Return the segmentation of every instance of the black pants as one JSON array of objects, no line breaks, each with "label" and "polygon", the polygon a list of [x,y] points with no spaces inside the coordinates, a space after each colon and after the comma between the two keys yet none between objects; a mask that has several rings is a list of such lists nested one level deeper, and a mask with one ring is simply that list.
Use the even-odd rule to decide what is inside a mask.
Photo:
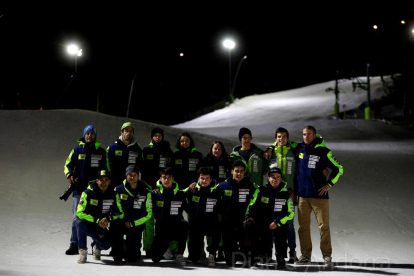
[{"label": "black pants", "polygon": [[253,258],[257,258],[260,256],[264,256],[268,257],[271,256],[272,250],[272,244],[274,243],[277,258],[287,258],[287,239],[288,231],[286,225],[282,225],[271,231],[268,224],[262,224],[250,221],[246,222],[244,226],[246,230],[249,247],[251,248],[251,254]]},{"label": "black pants", "polygon": [[207,246],[208,253],[215,256],[220,242],[221,234],[220,224],[217,222],[213,223],[199,222],[190,223],[189,230],[189,243],[188,245],[189,257],[192,262],[195,263],[201,258],[202,253],[204,250],[204,240],[205,236],[211,237],[211,244]]},{"label": "black pants", "polygon": [[249,250],[246,232],[243,226],[242,222],[238,223],[228,223],[224,222],[222,228],[222,234],[224,250],[226,264],[230,266],[234,266],[237,261],[243,261],[243,262],[247,261],[249,254]]},{"label": "black pants", "polygon": [[[125,259],[125,261],[135,261],[139,260],[141,256],[142,238],[142,233],[145,227],[145,224],[136,227],[132,227],[128,228],[126,227],[124,222],[121,221],[111,222],[111,228],[113,228],[115,238],[113,246],[113,255],[116,257],[121,257]],[[123,240],[124,234],[126,238],[125,251],[123,245],[124,238]]]},{"label": "black pants", "polygon": [[183,254],[185,250],[189,227],[187,221],[181,219],[181,221],[170,223],[161,223],[155,224],[155,234],[152,245],[152,258],[153,262],[159,262],[163,257],[163,255],[168,248],[171,241],[178,241],[178,245],[177,254]]}]

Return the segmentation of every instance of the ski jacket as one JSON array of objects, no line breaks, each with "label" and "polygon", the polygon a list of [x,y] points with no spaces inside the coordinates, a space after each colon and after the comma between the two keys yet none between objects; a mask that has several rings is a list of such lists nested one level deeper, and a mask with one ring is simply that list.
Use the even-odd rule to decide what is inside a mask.
[{"label": "ski jacket", "polygon": [[198,183],[196,184],[194,193],[190,192],[188,188],[184,190],[186,194],[188,205],[189,224],[200,223],[204,223],[212,225],[217,225],[219,221],[219,213],[221,201],[221,194],[217,184],[213,180],[208,187],[203,187]]},{"label": "ski jacket", "polygon": [[156,184],[160,177],[159,172],[161,169],[165,169],[166,167],[170,167],[170,162],[173,152],[168,141],[163,140],[159,143],[150,142],[149,146],[145,147],[143,150],[143,158],[144,166],[142,172],[142,179],[148,183],[151,187],[155,187]]},{"label": "ski jacket", "polygon": [[79,145],[74,148],[70,153],[65,163],[64,167],[64,171],[66,178],[73,176],[77,185],[76,189],[74,190],[73,195],[80,194],[87,188],[89,182],[96,179],[96,176],[100,170],[110,170],[108,162],[107,154],[104,149],[100,147],[100,144],[97,140],[93,143],[86,143],[84,137],[78,140]]},{"label": "ski jacket", "polygon": [[263,186],[259,188],[260,190],[257,197],[253,199],[250,203],[248,210],[246,214],[246,218],[250,217],[254,219],[257,223],[262,224],[269,225],[273,222],[279,226],[286,224],[287,221],[293,219],[294,215],[290,207],[291,198],[289,193],[287,189],[287,184],[285,181],[281,181],[279,188],[275,188],[268,182]]},{"label": "ski jacket", "polygon": [[139,144],[135,140],[127,146],[123,143],[120,136],[116,141],[108,146],[106,150],[108,154],[109,165],[111,169],[112,183],[114,187],[119,185],[123,183],[126,178],[125,174],[126,172],[126,168],[130,165],[136,165],[140,169],[142,169],[143,162],[142,155],[142,150]]},{"label": "ski jacket", "polygon": [[197,176],[197,171],[200,167],[202,163],[203,159],[202,153],[195,148],[188,148],[186,149],[182,148],[178,148],[174,153],[171,160],[171,166],[174,172],[174,177],[175,181],[179,183],[179,188],[184,189],[188,187],[192,183],[196,183],[198,179]]},{"label": "ski jacket", "polygon": [[[297,160],[296,160],[298,144],[289,140],[288,141],[286,146],[278,146],[276,141],[272,146],[268,147],[272,150],[271,156],[269,162],[269,169],[278,168],[282,170],[282,180],[287,183],[287,188],[292,190],[292,191],[296,196],[297,186]],[[296,197],[294,197],[294,202],[296,206]]]},{"label": "ski jacket", "polygon": [[253,183],[245,177],[238,183],[233,178],[229,177],[226,182],[219,183],[219,189],[221,196],[221,208],[220,212],[222,216],[222,220],[223,224],[238,225],[242,225],[244,219],[250,202],[256,198],[259,191],[258,186]]},{"label": "ski jacket", "polygon": [[123,210],[120,202],[119,197],[114,190],[110,190],[109,187],[103,194],[95,180],[88,187],[82,194],[78,205],[76,214],[79,219],[81,219],[98,224],[101,219],[107,218],[109,222],[123,218],[124,216]]},{"label": "ski jacket", "polygon": [[153,211],[153,215],[155,219],[155,225],[166,225],[168,228],[168,224],[178,222],[183,220],[183,211],[187,211],[187,204],[186,197],[185,193],[181,190],[179,190],[178,183],[174,181],[171,189],[165,189],[159,180],[156,185],[156,188],[160,189],[160,193],[152,192]]},{"label": "ski jacket", "polygon": [[249,180],[259,186],[263,186],[263,175],[267,173],[268,169],[268,162],[263,156],[263,151],[254,144],[251,144],[252,150],[252,154],[248,160],[245,160],[239,153],[240,148],[241,150],[241,145],[234,147],[232,153],[230,154],[230,158],[231,164],[238,160],[242,160],[246,165],[246,170],[245,174]]},{"label": "ski jacket", "polygon": [[124,218],[122,219],[126,222],[129,222],[131,227],[136,227],[142,225],[152,217],[152,198],[151,194],[152,188],[148,184],[141,180],[138,180],[138,184],[136,189],[132,189],[130,183],[125,179],[123,183],[115,188],[116,193],[119,197],[124,214]]},{"label": "ski jacket", "polygon": [[204,159],[202,163],[202,167],[207,167],[211,168],[213,172],[212,175],[213,179],[218,183],[225,181],[227,178],[231,176],[231,164],[230,159],[226,156],[221,156],[218,160],[213,154],[209,153],[208,153]]},{"label": "ski jacket", "polygon": [[[332,187],[336,184],[339,178],[343,173],[343,167],[328,148],[326,147],[322,136],[317,134],[315,140],[311,145],[306,145],[303,141],[300,145],[298,155],[298,190],[297,192],[298,196],[308,198],[319,198],[328,199],[330,194],[328,194],[321,196],[318,195],[318,190],[327,184]],[[327,180],[325,176],[323,175],[322,170],[328,167],[332,170]]]}]

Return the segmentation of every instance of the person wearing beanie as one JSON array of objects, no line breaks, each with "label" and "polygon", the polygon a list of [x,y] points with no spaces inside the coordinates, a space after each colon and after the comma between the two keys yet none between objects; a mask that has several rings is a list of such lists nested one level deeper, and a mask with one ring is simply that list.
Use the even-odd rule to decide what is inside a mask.
[{"label": "person wearing beanie", "polygon": [[[170,166],[170,161],[173,154],[170,144],[164,137],[164,130],[158,127],[156,127],[151,130],[151,140],[149,143],[149,145],[143,148],[143,162],[142,179],[152,187],[155,188],[156,184],[159,179],[159,172],[164,169]],[[154,234],[154,219],[153,217],[146,222],[146,226],[144,234],[144,248],[143,248],[146,253],[147,257],[151,256],[151,251]]]},{"label": "person wearing beanie", "polygon": [[87,142],[94,142],[97,138],[97,131],[93,125],[89,125],[87,126],[86,126],[83,132],[83,136]]},{"label": "person wearing beanie", "polygon": [[291,199],[290,194],[287,189],[287,183],[282,180],[282,172],[280,168],[273,167],[268,173],[267,183],[259,188],[259,192],[254,203],[249,205],[246,214],[246,218],[244,222],[244,228],[246,229],[249,245],[251,245],[252,254],[252,258],[263,263],[271,262],[272,254],[272,249],[274,243],[275,249],[277,264],[277,269],[285,269],[285,259],[287,255],[287,239],[288,235],[287,222],[293,220],[294,213],[291,209]]},{"label": "person wearing beanie", "polygon": [[238,135],[241,145],[235,146],[232,151],[230,155],[230,160],[232,163],[237,160],[241,160],[247,164],[246,171],[246,176],[251,181],[257,185],[262,187],[264,180],[265,176],[268,170],[268,162],[266,158],[264,158],[263,150],[259,148],[254,144],[252,142],[252,134],[251,130],[245,127],[241,127],[239,131],[239,135]]},{"label": "person wearing beanie", "polygon": [[[144,181],[138,179],[140,169],[135,165],[129,165],[126,169],[125,173],[126,177],[122,184],[118,185],[115,189],[116,193],[120,199],[123,211],[124,211],[125,215],[123,219],[112,224],[115,234],[115,240],[112,248],[114,259],[120,262],[123,259],[128,262],[136,262],[141,258],[142,234],[146,226],[146,222],[152,218],[152,207],[151,194],[152,188]],[[124,235],[126,236],[125,253],[123,250],[123,240]]]},{"label": "person wearing beanie", "polygon": [[119,198],[113,189],[110,189],[111,179],[110,171],[100,169],[96,175],[95,181],[91,181],[87,189],[83,191],[81,198],[77,207],[76,216],[76,226],[78,233],[78,238],[79,256],[78,263],[83,264],[87,262],[87,237],[89,236],[93,240],[92,247],[92,253],[95,260],[101,260],[101,250],[107,250],[112,246],[113,240],[113,233],[112,224],[119,220],[123,219],[124,213]]},{"label": "person wearing beanie", "polygon": [[65,162],[64,171],[65,176],[70,185],[74,184],[76,187],[72,194],[73,198],[72,211],[73,215],[72,220],[72,228],[69,249],[64,253],[68,255],[78,255],[78,236],[75,222],[76,220],[76,209],[82,193],[87,187],[89,182],[95,180],[98,171],[105,170],[109,171],[108,160],[107,154],[96,139],[97,135],[97,130],[93,125],[89,125],[84,128],[83,135],[78,141],[79,144],[73,148]]},{"label": "person wearing beanie", "polygon": [[126,168],[130,165],[137,165],[140,169],[143,165],[142,150],[138,142],[134,138],[135,128],[131,122],[126,122],[121,126],[121,130],[120,135],[116,141],[110,144],[107,148],[108,158],[113,180],[112,179],[113,188],[123,183],[126,178],[125,173]]}]

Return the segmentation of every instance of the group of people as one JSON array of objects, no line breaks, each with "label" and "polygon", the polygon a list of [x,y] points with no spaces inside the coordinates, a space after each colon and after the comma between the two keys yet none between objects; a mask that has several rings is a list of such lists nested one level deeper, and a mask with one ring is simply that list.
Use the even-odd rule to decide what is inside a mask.
[{"label": "group of people", "polygon": [[[302,264],[310,263],[312,252],[310,229],[310,214],[314,211],[318,224],[321,238],[320,247],[326,265],[332,265],[332,252],[329,222],[329,189],[335,185],[343,172],[342,166],[326,146],[324,141],[313,126],[306,126],[303,130],[303,140],[300,144],[289,140],[289,132],[284,128],[277,128],[275,135],[275,142],[264,151],[252,143],[252,132],[243,126],[239,131],[240,144],[227,153],[222,142],[214,140],[206,157],[196,149],[194,141],[190,134],[184,131],[178,138],[173,152],[161,128],[156,127],[151,132],[151,142],[143,150],[134,138],[135,127],[129,122],[122,124],[119,138],[104,151],[97,139],[97,129],[92,125],[86,126],[77,146],[70,153],[65,163],[64,170],[68,182],[76,187],[73,193],[73,218],[70,245],[65,254],[72,255],[79,254],[78,263],[87,263],[87,236],[92,238],[92,253],[95,260],[101,259],[101,250],[111,249],[110,254],[117,264],[138,261],[141,257],[141,247],[154,263],[174,255],[177,265],[186,265],[186,260],[183,256],[188,242],[188,259],[194,263],[201,262],[214,267],[217,260],[224,260],[228,266],[235,266],[239,260],[246,268],[259,263],[271,262],[274,247],[278,269],[285,268],[287,257],[289,263]],[[302,255],[296,258],[296,235],[293,220],[296,212],[297,208],[299,226],[298,233]]]}]

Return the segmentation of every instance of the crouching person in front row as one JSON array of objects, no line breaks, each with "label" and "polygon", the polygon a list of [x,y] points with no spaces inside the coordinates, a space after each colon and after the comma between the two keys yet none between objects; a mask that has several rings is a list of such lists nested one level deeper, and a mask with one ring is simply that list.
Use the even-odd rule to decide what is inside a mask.
[{"label": "crouching person in front row", "polygon": [[109,229],[109,223],[118,219],[122,219],[124,215],[118,195],[116,195],[115,191],[108,188],[111,182],[110,173],[105,170],[100,170],[95,181],[91,181],[87,189],[83,191],[78,206],[76,216],[77,214],[76,224],[78,236],[79,259],[78,263],[82,264],[87,262],[87,236],[91,237],[93,241],[92,245],[93,254],[95,260],[100,260],[101,256],[101,250],[106,250],[110,248],[113,240],[113,236],[108,229]]},{"label": "crouching person in front row", "polygon": [[183,217],[183,210],[187,211],[186,194],[179,189],[178,183],[174,181],[173,170],[169,167],[168,167],[160,171],[161,176],[155,187],[158,188],[152,192],[153,212],[155,220],[155,234],[152,245],[152,258],[153,262],[159,262],[163,257],[163,255],[168,248],[171,241],[178,241],[178,246],[176,258],[176,264],[183,266],[186,262],[183,256],[186,246],[186,242],[188,234],[188,223]]},{"label": "crouching person in front row", "polygon": [[287,256],[287,239],[288,231],[286,222],[294,218],[294,214],[290,208],[290,194],[286,188],[287,183],[282,180],[282,171],[278,168],[272,168],[268,173],[268,183],[264,186],[260,187],[260,191],[256,199],[250,205],[246,213],[246,219],[244,224],[248,237],[248,241],[251,248],[254,263],[265,263],[271,260],[272,250],[272,244],[275,244],[277,264],[277,269],[285,269],[285,259]]},{"label": "crouching person in front row", "polygon": [[[115,221],[111,226],[115,233],[115,240],[112,248],[114,258],[117,262],[121,262],[122,258],[129,262],[136,262],[141,258],[142,236],[143,231],[145,228],[145,224],[152,216],[152,202],[151,195],[152,187],[145,182],[138,179],[139,175],[139,168],[135,165],[131,165],[126,168],[126,180],[120,185],[115,188],[121,202],[122,208],[125,214],[123,219]],[[123,240],[124,234],[126,237],[125,252],[123,252]]]}]

